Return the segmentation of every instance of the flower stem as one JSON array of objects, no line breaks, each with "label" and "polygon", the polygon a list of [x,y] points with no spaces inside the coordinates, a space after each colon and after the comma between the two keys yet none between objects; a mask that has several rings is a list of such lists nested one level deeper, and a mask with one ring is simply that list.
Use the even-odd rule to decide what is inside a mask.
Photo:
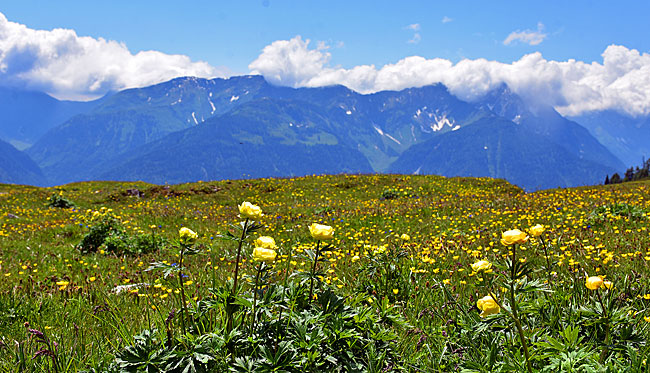
[{"label": "flower stem", "polygon": [[185,319],[186,315],[185,300],[184,285],[182,280],[183,262],[184,257],[185,245],[181,244],[180,258],[179,263],[179,269],[178,274],[179,284],[181,292],[181,322],[183,333],[186,334]]},{"label": "flower stem", "polygon": [[514,289],[514,280],[511,280],[510,289],[510,299],[512,306],[512,313],[511,315],[515,323],[518,333],[524,352],[526,360],[526,364],[528,372],[532,372],[532,369],[530,361],[530,356],[522,327],[518,315],[517,305],[516,305]]},{"label": "flower stem", "polygon": [[605,333],[606,331],[605,339],[605,343],[601,352],[599,359],[599,363],[603,364],[608,354],[608,348],[610,343],[611,333],[610,322],[608,313],[599,291],[597,288],[596,293],[598,298],[601,305],[603,311],[603,315],[606,320]]},{"label": "flower stem", "polygon": [[524,334],[522,326],[518,316],[518,310],[516,301],[515,296],[515,279],[517,274],[516,271],[516,252],[519,245],[513,245],[512,251],[511,266],[511,277],[509,283],[510,290],[509,293],[511,305],[512,312],[510,314],[515,324],[522,347],[523,348],[528,372],[532,372],[532,369],[530,361],[530,356],[526,340]]},{"label": "flower stem", "polygon": [[249,218],[246,218],[242,231],[242,234],[239,240],[235,267],[233,288],[231,290],[231,294],[226,303],[226,310],[227,316],[226,329],[229,334],[232,329],[234,312],[235,312],[235,307],[234,298],[236,294],[238,282],[239,262],[240,264],[241,251],[246,234],[248,228]]},{"label": "flower stem", "polygon": [[319,239],[317,242],[316,252],[314,261],[311,273],[311,277],[309,297],[309,301],[311,304],[313,294],[314,282],[314,278],[318,261],[320,246],[321,241]]},{"label": "flower stem", "polygon": [[245,222],[243,227],[242,234],[239,240],[237,255],[236,259],[236,263],[234,275],[234,284],[231,293],[234,296],[237,289],[238,279],[239,266],[241,254],[241,251],[247,230],[249,221],[248,217]]},{"label": "flower stem", "polygon": [[546,261],[546,267],[547,279],[549,287],[551,286],[551,274],[550,257],[549,257],[547,248],[544,240],[542,236],[539,236],[542,246],[543,247]]},{"label": "flower stem", "polygon": [[254,293],[254,299],[252,311],[253,313],[253,319],[252,330],[254,331],[256,327],[256,310],[257,294],[259,285],[259,281],[262,270],[264,263],[260,263],[259,267],[258,268],[257,274],[255,282]]}]

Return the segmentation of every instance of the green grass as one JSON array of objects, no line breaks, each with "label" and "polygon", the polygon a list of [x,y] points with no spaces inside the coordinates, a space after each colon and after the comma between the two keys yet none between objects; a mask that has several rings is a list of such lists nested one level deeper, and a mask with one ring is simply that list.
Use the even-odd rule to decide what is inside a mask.
[{"label": "green grass", "polygon": [[[218,239],[240,222],[237,206],[245,200],[263,207],[262,227],[244,244],[241,271],[245,277],[240,294],[251,294],[257,266],[251,260],[252,240],[260,234],[274,237],[279,247],[275,266],[266,272],[266,281],[281,287],[287,274],[308,273],[312,266],[306,250],[315,248],[307,227],[314,222],[334,226],[333,247],[323,252],[323,284],[353,308],[348,313],[369,311],[394,336],[389,339],[391,354],[383,360],[373,352],[363,359],[367,371],[525,371],[523,348],[514,323],[506,311],[481,319],[475,302],[490,292],[498,294],[503,306],[511,311],[507,260],[513,249],[500,244],[501,232],[516,228],[525,230],[539,223],[547,227],[544,237],[550,254],[550,270],[539,241],[533,238],[516,250],[517,262],[526,263],[531,271],[514,283],[519,316],[530,353],[533,371],[647,371],[650,288],[648,281],[650,257],[650,182],[540,191],[527,194],[502,180],[390,175],[340,176],[224,181],[162,186],[140,183],[96,182],[76,183],[48,189],[0,184],[0,371],[23,371],[103,369],[145,329],[156,329],[161,338],[171,327],[178,347],[192,345],[180,336],[179,299],[173,278],[162,279],[161,272],[145,271],[152,262],[178,263],[177,231],[185,226],[200,234],[195,247],[201,252],[186,258],[186,293],[191,310],[198,302],[218,299],[209,289],[223,288],[233,276],[238,242]],[[110,208],[127,235],[155,235],[168,244],[160,251],[138,255],[108,252],[81,253],[76,247],[93,224],[90,214]],[[209,332],[224,336],[223,311],[206,316],[210,330],[192,331],[193,338]],[[611,290],[589,291],[584,285],[586,276],[601,275],[615,284]],[[247,362],[235,362],[237,348],[229,347],[221,358],[229,368],[242,371]],[[68,209],[49,207],[47,198],[59,193],[76,205]],[[484,258],[495,265],[493,274],[473,273],[470,264]],[[279,315],[269,299],[283,296],[264,290],[269,320]],[[46,340],[56,356],[33,357],[40,350],[48,350]],[[40,342],[30,329],[45,333]],[[387,322],[391,312],[402,321]],[[143,283],[151,285],[131,288],[121,286]],[[173,322],[164,324],[174,309]],[[287,280],[299,287],[297,277]],[[365,325],[359,333],[372,333]],[[406,232],[410,241],[399,239]]]}]

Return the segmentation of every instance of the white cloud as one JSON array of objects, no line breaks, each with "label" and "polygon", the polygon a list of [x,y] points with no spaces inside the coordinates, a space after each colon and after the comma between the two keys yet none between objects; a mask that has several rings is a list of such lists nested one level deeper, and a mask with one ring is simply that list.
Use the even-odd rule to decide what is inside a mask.
[{"label": "white cloud", "polygon": [[545,26],[540,22],[536,31],[528,30],[521,31],[519,30],[513,32],[509,34],[503,42],[504,45],[509,45],[514,42],[519,41],[531,45],[538,45],[545,39],[547,35],[543,31]]},{"label": "white cloud", "polygon": [[411,24],[405,27],[407,29],[409,29],[417,32],[418,31],[420,30],[420,25],[417,23],[413,24]]},{"label": "white cloud", "polygon": [[420,42],[421,40],[421,36],[419,32],[420,28],[420,24],[416,23],[415,24],[411,24],[405,27],[407,29],[414,31],[414,34],[412,38],[407,41],[407,43],[412,44],[416,44]]},{"label": "white cloud", "polygon": [[576,115],[586,111],[612,109],[623,111],[633,115],[650,114],[650,54],[612,44],[602,54],[603,62],[587,63],[575,60],[561,61],[546,60],[539,52],[528,54],[511,63],[503,63],[484,59],[462,60],[455,64],[448,60],[439,58],[427,59],[417,56],[406,57],[393,64],[388,64],[378,68],[373,65],[360,65],[348,69],[328,66],[331,56],[325,49],[309,49],[309,40],[304,41],[298,36],[288,41],[277,41],[266,47],[257,59],[248,66],[252,72],[264,75],[272,83],[296,87],[311,87],[341,84],[361,93],[370,93],[382,90],[397,90],[437,83],[442,83],[461,99],[472,100],[479,98],[488,91],[503,83],[508,84],[514,92],[531,101],[540,102],[554,106],[563,114]]},{"label": "white cloud", "polygon": [[421,35],[419,33],[415,33],[412,38],[407,41],[407,43],[412,44],[416,44],[420,42],[421,40]]},{"label": "white cloud", "polygon": [[453,21],[453,19],[447,16],[444,16],[441,21],[443,23],[448,23]]},{"label": "white cloud", "polygon": [[155,51],[142,51],[135,54],[131,53],[123,43],[105,39],[79,36],[71,29],[35,30],[20,24],[8,21],[4,15],[0,12],[0,84],[18,86],[47,92],[59,98],[76,99],[85,99],[100,96],[109,91],[154,84],[181,76],[215,77],[224,76],[225,70],[218,69],[204,62],[193,62],[185,55],[170,55]]}]

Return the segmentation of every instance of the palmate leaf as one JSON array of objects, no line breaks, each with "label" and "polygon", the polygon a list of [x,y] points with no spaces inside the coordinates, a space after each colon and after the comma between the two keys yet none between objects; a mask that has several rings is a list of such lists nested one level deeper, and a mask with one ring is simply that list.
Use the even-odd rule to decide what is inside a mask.
[{"label": "palmate leaf", "polygon": [[553,292],[549,288],[547,284],[540,280],[539,279],[530,281],[524,277],[516,282],[516,289],[518,293],[542,292]]},{"label": "palmate leaf", "polygon": [[240,237],[237,237],[231,233],[227,231],[225,234],[218,234],[214,236],[215,238],[223,240],[234,241],[239,241]]},{"label": "palmate leaf", "polygon": [[163,262],[152,262],[146,270],[144,271],[162,270],[163,272],[164,277],[168,277],[182,270],[184,268],[182,267],[177,265],[165,263]]}]

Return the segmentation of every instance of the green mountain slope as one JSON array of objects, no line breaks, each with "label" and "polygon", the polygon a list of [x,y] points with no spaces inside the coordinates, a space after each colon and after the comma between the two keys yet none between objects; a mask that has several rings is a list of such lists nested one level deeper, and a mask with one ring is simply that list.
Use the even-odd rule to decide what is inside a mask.
[{"label": "green mountain slope", "polygon": [[562,147],[542,137],[532,136],[526,128],[501,118],[485,118],[471,125],[413,146],[402,154],[398,160],[391,166],[390,171],[398,173],[436,174],[446,176],[465,176],[502,178],[528,190],[533,190],[560,187],[568,187],[600,183],[611,170],[594,162],[578,158]]},{"label": "green mountain slope", "polygon": [[[248,103],[228,114],[207,121],[200,126],[171,134],[162,139],[138,149],[133,155],[124,155],[110,162],[117,165],[100,174],[98,178],[116,180],[140,180],[156,183],[177,183],[187,181],[278,176],[298,176],[319,173],[367,173],[373,171],[369,163],[347,138],[338,134],[341,129],[337,123],[330,121],[322,109],[304,102],[263,99]],[[106,165],[101,165],[96,172],[106,169]]]}]

